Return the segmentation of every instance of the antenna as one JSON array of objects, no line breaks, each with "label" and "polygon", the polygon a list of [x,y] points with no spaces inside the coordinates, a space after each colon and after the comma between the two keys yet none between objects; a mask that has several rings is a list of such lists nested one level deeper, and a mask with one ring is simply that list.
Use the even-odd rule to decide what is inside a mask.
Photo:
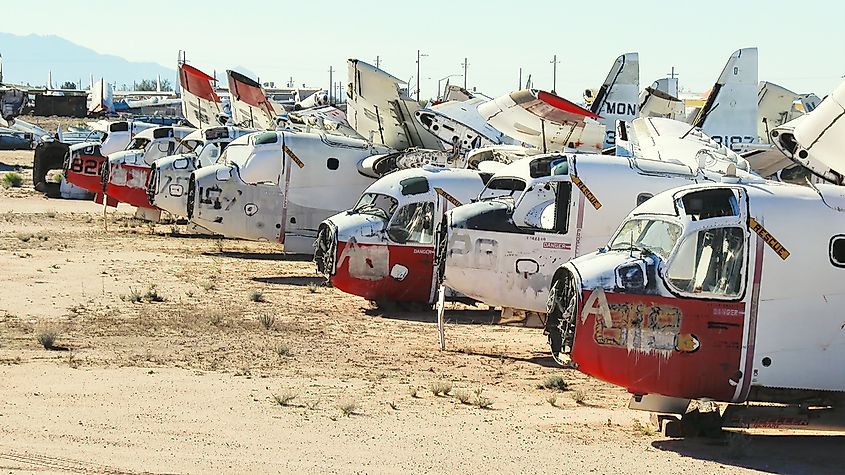
[{"label": "antenna", "polygon": [[334,70],[332,66],[330,66],[329,71],[329,86],[330,84],[329,91],[329,105],[333,104],[333,74]]},{"label": "antenna", "polygon": [[461,67],[462,65],[464,69],[464,76],[463,74],[464,82],[464,89],[468,88],[467,87],[467,74],[469,62],[468,64],[468,58],[465,57],[463,63],[461,63]]},{"label": "antenna", "polygon": [[380,56],[377,55],[375,61],[375,67],[378,69],[380,69]]},{"label": "antenna", "polygon": [[550,62],[553,66],[553,86],[551,92],[556,95],[556,72],[557,64],[559,64],[556,54],[553,57],[552,61]]}]

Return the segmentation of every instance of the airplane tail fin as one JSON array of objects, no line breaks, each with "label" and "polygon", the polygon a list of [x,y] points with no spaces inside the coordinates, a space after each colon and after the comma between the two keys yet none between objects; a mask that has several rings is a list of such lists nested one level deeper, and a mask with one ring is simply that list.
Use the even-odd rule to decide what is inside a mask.
[{"label": "airplane tail fin", "polygon": [[214,90],[214,78],[194,67],[181,63],[179,67],[179,75],[181,90],[181,98],[183,114],[187,121],[196,127],[201,128],[205,126],[216,125],[220,123],[219,118],[223,115],[220,99]]},{"label": "airplane tail fin", "polygon": [[604,82],[597,93],[591,107],[591,111],[602,118],[598,119],[608,128],[605,138],[604,147],[613,147],[614,141],[616,121],[620,120],[629,121],[637,117],[639,104],[639,64],[638,53],[627,53],[617,57]]},{"label": "airplane tail fin", "polygon": [[[682,100],[677,97],[678,91],[676,78],[664,78],[654,82],[651,87],[647,87],[639,96],[639,117],[662,117],[672,119],[676,119],[682,116],[684,111],[684,104]],[[672,87],[672,82],[668,81],[674,81],[674,87]]]},{"label": "airplane tail fin", "polygon": [[256,81],[236,71],[227,70],[229,89],[231,96],[230,102],[233,120],[237,125],[265,129],[275,129],[274,119],[276,114],[272,105],[267,98],[261,85]]},{"label": "airplane tail fin", "polygon": [[703,132],[726,147],[737,149],[740,144],[757,143],[757,103],[758,57],[757,48],[744,48],[734,52],[731,56],[713,88],[706,102],[692,123],[693,126],[701,128]]}]

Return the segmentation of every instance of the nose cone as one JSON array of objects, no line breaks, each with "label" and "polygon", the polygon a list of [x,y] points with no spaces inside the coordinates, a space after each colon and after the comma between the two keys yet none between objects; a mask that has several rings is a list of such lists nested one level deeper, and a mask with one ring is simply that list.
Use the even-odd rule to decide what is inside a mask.
[{"label": "nose cone", "polygon": [[385,220],[376,216],[368,214],[342,212],[329,218],[326,222],[329,222],[335,227],[337,239],[341,241],[346,242],[353,238],[358,242],[376,243],[384,241],[381,233],[384,229],[385,225]]},{"label": "nose cone", "polygon": [[190,220],[214,232],[222,231],[222,217],[218,215],[222,205],[219,198],[222,192],[222,187],[231,177],[233,171],[231,165],[215,164],[194,171],[189,180],[189,187],[187,201],[187,213]]},{"label": "nose cone", "polygon": [[148,185],[148,192],[151,203],[175,216],[185,216],[187,211],[187,200],[189,184],[191,175],[196,169],[193,155],[177,155],[156,160],[152,166],[151,176]]}]

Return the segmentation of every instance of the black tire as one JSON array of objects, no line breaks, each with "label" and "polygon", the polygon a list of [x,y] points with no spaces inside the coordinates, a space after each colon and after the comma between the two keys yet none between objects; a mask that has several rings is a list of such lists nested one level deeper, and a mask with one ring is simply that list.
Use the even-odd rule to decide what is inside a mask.
[{"label": "black tire", "polygon": [[69,150],[68,145],[60,142],[46,142],[36,146],[33,162],[33,187],[38,191],[44,193],[51,198],[56,198],[61,196],[60,191],[60,184],[56,183],[48,183],[46,180],[47,174],[50,170],[63,169],[65,160]]}]

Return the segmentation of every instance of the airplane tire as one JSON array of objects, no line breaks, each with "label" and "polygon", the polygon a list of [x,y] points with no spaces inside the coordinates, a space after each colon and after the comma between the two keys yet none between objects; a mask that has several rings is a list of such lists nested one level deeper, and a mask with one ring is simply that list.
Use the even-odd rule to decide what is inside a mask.
[{"label": "airplane tire", "polygon": [[68,145],[58,142],[48,142],[37,145],[33,162],[33,186],[35,190],[44,193],[50,198],[57,198],[61,196],[59,183],[49,183],[46,181],[47,173],[51,170],[62,169],[68,149]]}]

